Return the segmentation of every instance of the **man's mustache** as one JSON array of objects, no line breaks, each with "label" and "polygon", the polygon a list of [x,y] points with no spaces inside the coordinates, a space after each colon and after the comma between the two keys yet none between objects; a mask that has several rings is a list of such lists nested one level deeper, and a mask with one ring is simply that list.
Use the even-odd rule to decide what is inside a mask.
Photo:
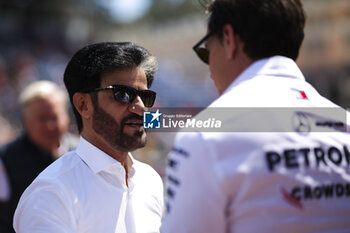
[{"label": "man's mustache", "polygon": [[123,118],[121,122],[121,126],[123,127],[127,121],[132,120],[141,120],[139,121],[143,122],[143,116],[141,116],[137,114],[133,113],[134,114],[130,114],[129,116]]}]

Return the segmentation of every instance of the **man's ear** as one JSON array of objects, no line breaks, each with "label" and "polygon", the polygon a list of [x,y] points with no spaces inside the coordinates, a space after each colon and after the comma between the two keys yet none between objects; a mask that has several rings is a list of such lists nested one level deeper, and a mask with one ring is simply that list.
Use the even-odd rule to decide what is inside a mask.
[{"label": "man's ear", "polygon": [[93,107],[90,95],[86,93],[80,93],[78,92],[73,95],[73,103],[76,109],[80,114],[82,118],[89,119],[92,115],[93,111]]},{"label": "man's ear", "polygon": [[224,46],[226,50],[226,54],[228,59],[232,59],[234,58],[238,48],[238,39],[234,31],[234,30],[230,24],[226,24],[223,28],[222,30],[223,34],[223,38],[222,41]]}]

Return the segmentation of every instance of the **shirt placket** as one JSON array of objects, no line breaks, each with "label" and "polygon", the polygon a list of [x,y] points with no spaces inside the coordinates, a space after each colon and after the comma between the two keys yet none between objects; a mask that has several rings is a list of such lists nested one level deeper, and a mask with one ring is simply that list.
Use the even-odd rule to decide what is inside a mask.
[{"label": "shirt placket", "polygon": [[136,232],[135,227],[134,216],[134,212],[132,196],[132,191],[134,186],[131,178],[129,176],[128,181],[128,186],[126,185],[125,176],[125,169],[123,168],[118,168],[117,171],[118,172],[117,176],[118,180],[121,185],[123,190],[121,207],[119,213],[118,218],[118,222],[117,227],[115,233],[134,233]]}]

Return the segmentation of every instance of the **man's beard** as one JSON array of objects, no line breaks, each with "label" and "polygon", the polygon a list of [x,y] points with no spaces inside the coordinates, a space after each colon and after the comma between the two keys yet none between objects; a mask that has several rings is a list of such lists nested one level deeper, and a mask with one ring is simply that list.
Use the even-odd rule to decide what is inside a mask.
[{"label": "man's beard", "polygon": [[125,122],[132,119],[143,120],[142,117],[136,114],[132,114],[128,116],[123,118],[119,125],[114,118],[109,114],[97,105],[94,106],[93,121],[93,129],[103,138],[107,141],[107,143],[115,149],[119,151],[125,152],[129,152],[145,146],[146,142],[145,131],[143,128],[139,131],[135,131],[133,135],[129,135],[124,132]]}]

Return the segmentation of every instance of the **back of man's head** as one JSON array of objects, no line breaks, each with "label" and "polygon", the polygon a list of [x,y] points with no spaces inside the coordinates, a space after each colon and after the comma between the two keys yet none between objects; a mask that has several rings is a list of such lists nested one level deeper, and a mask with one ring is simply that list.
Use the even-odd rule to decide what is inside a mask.
[{"label": "back of man's head", "polygon": [[208,30],[211,32],[217,32],[220,39],[222,36],[222,29],[224,25],[229,24],[233,27],[235,33],[238,34],[241,40],[244,44],[244,52],[253,60],[276,55],[282,55],[296,60],[298,56],[299,50],[304,37],[305,14],[300,0],[216,0],[207,8],[211,13],[208,24]]}]

